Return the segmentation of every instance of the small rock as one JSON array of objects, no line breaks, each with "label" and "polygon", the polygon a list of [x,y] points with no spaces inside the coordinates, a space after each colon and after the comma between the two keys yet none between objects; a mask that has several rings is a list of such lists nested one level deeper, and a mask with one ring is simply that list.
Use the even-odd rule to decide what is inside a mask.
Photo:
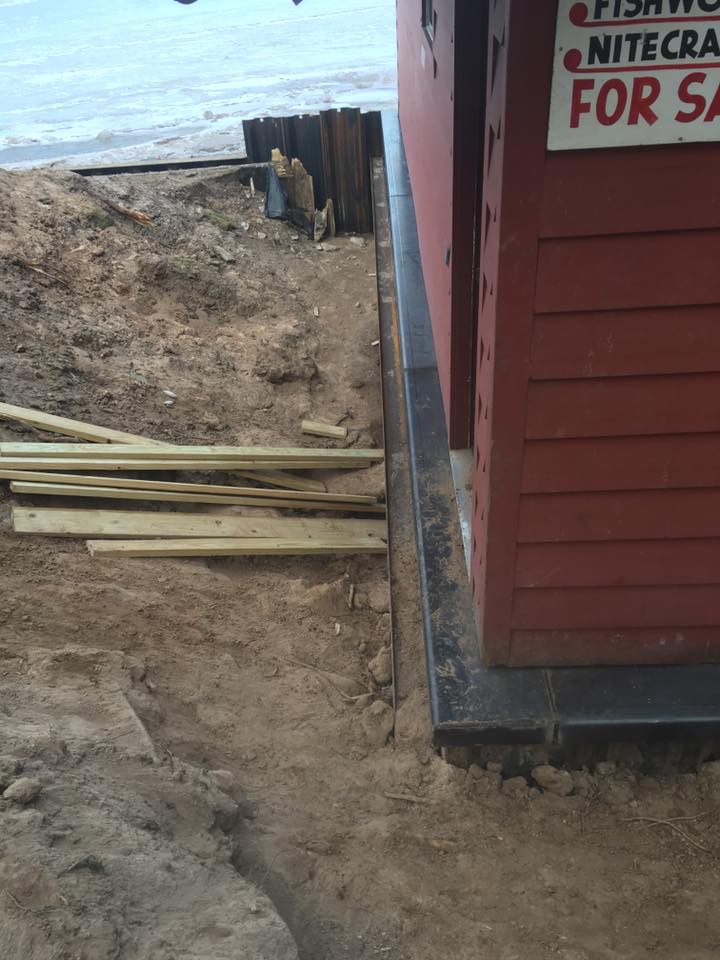
[{"label": "small rock", "polygon": [[379,614],[384,614],[389,612],[390,606],[390,599],[388,585],[385,583],[379,585],[375,585],[370,588],[367,595],[367,602],[370,609]]},{"label": "small rock", "polygon": [[224,793],[218,792],[211,802],[215,820],[215,824],[223,833],[230,833],[236,825],[240,815],[240,808],[238,804]]},{"label": "small rock", "polygon": [[361,723],[366,736],[369,742],[379,747],[384,746],[394,727],[394,715],[392,709],[381,700],[377,700],[364,710],[361,717]]},{"label": "small rock", "polygon": [[391,652],[389,648],[383,647],[374,658],[370,661],[368,666],[373,679],[381,686],[386,686],[392,681],[392,665]]},{"label": "small rock", "polygon": [[369,706],[373,703],[374,699],[373,695],[368,693],[369,694],[363,694],[358,696],[355,702],[355,705],[358,710],[363,710]]},{"label": "small rock", "polygon": [[720,760],[717,760],[709,762],[703,764],[700,770],[701,775],[716,781],[720,785]]},{"label": "small rock", "polygon": [[15,352],[19,354],[22,353],[26,352],[27,348],[24,344],[18,344],[15,349]]},{"label": "small rock", "polygon": [[8,756],[0,756],[0,791],[4,790],[10,784],[17,778],[22,771],[22,764],[15,758]]},{"label": "small rock", "polygon": [[351,236],[350,239],[350,243],[358,247],[365,247],[367,244],[366,240],[362,237],[358,236]]},{"label": "small rock", "polygon": [[617,770],[617,764],[613,761],[601,761],[596,764],[595,769],[596,775],[600,777],[609,777],[615,774]]},{"label": "small rock", "polygon": [[208,771],[208,775],[220,789],[227,793],[232,793],[235,787],[235,779],[231,771],[220,769]]},{"label": "small rock", "polygon": [[517,776],[504,781],[502,785],[502,793],[507,796],[517,798],[526,798],[529,794],[529,787],[527,782],[523,776]]},{"label": "small rock", "polygon": [[586,771],[573,771],[571,774],[573,782],[575,795],[589,799],[597,794],[597,783],[594,776]]},{"label": "small rock", "polygon": [[476,764],[472,764],[468,770],[468,774],[477,793],[485,793],[490,794],[499,792],[502,786],[502,779],[500,773],[487,770]]},{"label": "small rock", "polygon": [[568,796],[573,792],[574,786],[572,775],[567,770],[559,769],[550,765],[540,765],[532,770],[531,774],[534,780],[544,791],[563,797]]},{"label": "small rock", "polygon": [[634,801],[634,792],[630,783],[621,781],[607,780],[599,786],[599,798],[608,805],[615,807],[623,807]]},{"label": "small rock", "polygon": [[164,395],[173,400],[177,399],[177,396],[175,392],[169,389],[163,389],[162,391]]},{"label": "small rock", "polygon": [[219,246],[215,246],[213,249],[215,254],[227,264],[232,264],[236,263],[236,257],[231,253]]},{"label": "small rock", "polygon": [[267,235],[263,232],[258,231],[260,232],[257,233],[257,237],[259,240],[263,240],[267,238]]},{"label": "small rock", "polygon": [[30,803],[37,798],[42,789],[42,785],[37,781],[31,778],[23,777],[13,782],[3,793],[3,798],[21,805],[25,805]]}]

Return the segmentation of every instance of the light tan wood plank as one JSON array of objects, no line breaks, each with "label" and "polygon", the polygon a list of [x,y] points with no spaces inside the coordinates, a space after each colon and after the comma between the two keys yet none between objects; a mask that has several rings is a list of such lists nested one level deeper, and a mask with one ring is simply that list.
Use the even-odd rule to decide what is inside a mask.
[{"label": "light tan wood plank", "polygon": [[155,537],[272,537],[282,539],[309,538],[354,538],[371,537],[387,542],[387,527],[384,521],[367,519],[281,518],[228,515],[213,513],[167,513],[118,510],[43,508],[14,507],[12,511],[13,528],[17,533],[50,536],[113,537],[149,539]]},{"label": "light tan wood plank", "polygon": [[208,494],[196,494],[158,490],[137,490],[112,487],[98,487],[79,485],[11,481],[11,490],[15,493],[30,495],[45,495],[108,499],[118,499],[141,500],[153,502],[174,502],[245,506],[269,508],[287,508],[301,510],[339,511],[368,514],[385,514],[385,507],[381,505],[360,505],[340,503],[318,503],[313,501],[268,499],[259,497],[215,496]]},{"label": "light tan wood plank", "polygon": [[347,438],[348,432],[347,427],[343,426],[337,426],[317,421],[303,420],[301,424],[301,432],[306,435],[342,440]]},{"label": "light tan wood plank", "polygon": [[[383,460],[383,451],[370,449],[341,449],[274,447],[211,446],[187,445],[165,446],[124,444],[121,453],[122,459],[131,460],[135,459],[211,461],[219,460],[228,461],[268,461],[280,464],[293,464],[298,461],[314,461],[327,462],[329,469],[337,461],[346,460],[376,462]],[[99,447],[92,444],[70,443],[35,443],[5,442],[0,444],[0,455],[11,457],[86,458],[118,457],[120,453],[117,448],[110,446]]]},{"label": "light tan wood plank", "polygon": [[106,557],[186,557],[219,556],[288,555],[325,555],[362,553],[381,554],[386,552],[387,546],[369,538],[359,538],[343,541],[336,539],[330,541],[316,540],[284,540],[265,538],[211,538],[205,539],[137,540],[132,541],[88,540],[86,545],[93,556]]},{"label": "light tan wood plank", "polygon": [[[6,470],[58,471],[62,472],[83,471],[101,472],[130,471],[185,471],[206,472],[217,471],[245,473],[256,469],[261,471],[275,465],[272,461],[196,461],[174,460],[133,460],[98,458],[93,459],[36,457],[1,457],[0,464]],[[367,462],[348,460],[332,462],[332,469],[360,469],[367,466]],[[292,464],[293,469],[329,469],[327,462],[309,460]],[[118,445],[118,457],[120,457],[120,449]]]},{"label": "light tan wood plank", "polygon": [[110,487],[143,490],[166,490],[170,492],[181,492],[218,495],[256,497],[275,500],[298,500],[316,503],[374,504],[378,501],[375,497],[358,495],[269,490],[255,487],[241,487],[229,485],[223,485],[146,480],[125,478],[92,476],[35,471],[0,470],[0,479],[41,483],[63,484],[104,487]]},{"label": "light tan wood plank", "polygon": [[149,446],[162,445],[157,441],[133,434],[97,426],[31,409],[0,402],[0,419],[14,420],[44,431],[69,436],[99,444],[114,443],[144,444]]},{"label": "light tan wood plank", "polygon": [[321,480],[297,476],[281,471],[269,471],[250,473],[243,473],[238,471],[238,476],[255,480],[272,486],[301,491],[316,492],[327,492],[327,485]]}]

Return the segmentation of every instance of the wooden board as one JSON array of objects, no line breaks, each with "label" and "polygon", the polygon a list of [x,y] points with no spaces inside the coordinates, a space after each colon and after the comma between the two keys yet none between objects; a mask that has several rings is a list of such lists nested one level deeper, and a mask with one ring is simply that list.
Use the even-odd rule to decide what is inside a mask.
[{"label": "wooden board", "polygon": [[170,492],[182,492],[202,494],[254,497],[277,500],[309,501],[320,505],[326,503],[338,503],[364,505],[377,503],[377,498],[370,496],[290,491],[268,490],[256,487],[240,487],[229,485],[221,485],[147,480],[111,477],[92,476],[35,471],[17,471],[0,469],[0,479],[15,481],[77,485],[79,482],[84,486],[110,487],[143,490],[166,490]]},{"label": "wooden board", "polygon": [[255,480],[272,486],[301,491],[318,492],[327,492],[327,485],[321,480],[301,477],[282,471],[270,471],[247,473],[236,471],[238,476]]},{"label": "wooden board", "polygon": [[114,443],[144,444],[150,446],[163,446],[160,442],[129,433],[97,426],[31,409],[0,402],[0,419],[10,419],[49,432],[69,436],[99,444]]},{"label": "wooden board", "polygon": [[173,557],[287,555],[325,555],[361,553],[382,554],[387,550],[386,545],[370,538],[349,538],[345,540],[335,539],[326,541],[321,539],[287,540],[264,538],[208,538],[204,539],[141,540],[128,541],[98,540],[87,541],[88,549],[93,556],[110,557]]},{"label": "wooden board", "polygon": [[720,433],[706,434],[535,441],[525,444],[521,491],[525,493],[544,493],[577,491],[634,490],[720,486]]},{"label": "wooden board", "polygon": [[[1,457],[0,462],[5,469],[19,470],[88,471],[98,472],[109,471],[184,471],[207,472],[216,470],[227,472],[237,471],[244,473],[255,469],[264,470],[275,465],[275,461],[220,461],[112,459],[104,458],[5,457]],[[368,462],[351,460],[333,461],[331,465],[326,461],[308,460],[293,463],[293,469],[359,469],[368,466]],[[118,446],[116,455],[119,459],[122,455]]]},{"label": "wooden board", "polygon": [[531,365],[531,378],[538,380],[712,372],[719,369],[720,341],[720,327],[717,307],[702,306],[628,311],[624,312],[602,311],[541,316],[534,323]]},{"label": "wooden board", "polygon": [[516,575],[516,586],[520,588],[595,587],[712,584],[720,584],[720,539],[701,539],[679,540],[655,539],[648,541],[536,544],[523,544],[518,547]]},{"label": "wooden board", "polygon": [[720,538],[720,489],[702,489],[525,495],[521,498],[518,528],[519,543],[583,542],[620,540],[624,541],[657,539]]},{"label": "wooden board", "polygon": [[346,439],[348,432],[346,427],[333,425],[315,421],[303,420],[301,426],[301,431],[303,434],[334,439]]},{"label": "wooden board", "polygon": [[[717,163],[714,149],[700,143],[685,143],[679,151],[675,145],[661,148],[625,148],[621,150],[587,150],[580,156],[574,151],[548,152],[545,166],[539,232],[541,237],[563,237],[711,229],[717,227],[719,218],[715,194]],[[678,183],[683,183],[685,189],[677,190]]]},{"label": "wooden board", "polygon": [[720,431],[720,373],[670,375],[533,382],[529,385],[526,436],[531,439],[544,439],[574,437],[604,437],[694,433]]},{"label": "wooden board", "polygon": [[161,447],[147,444],[134,445],[126,444],[120,449],[110,446],[102,447],[77,443],[33,443],[8,442],[0,444],[0,455],[15,457],[81,458],[120,457],[129,461],[138,459],[204,461],[266,461],[281,464],[294,464],[299,461],[316,461],[327,464],[330,469],[336,461],[378,462],[383,460],[384,454],[382,450],[368,449],[333,449],[317,448],[214,446],[182,445]]},{"label": "wooden board", "polygon": [[11,489],[14,493],[30,495],[45,495],[108,499],[119,499],[142,500],[157,502],[173,502],[247,506],[270,508],[287,508],[305,510],[341,511],[359,513],[385,514],[385,507],[381,505],[360,505],[341,503],[318,503],[313,501],[274,499],[259,497],[227,496],[215,496],[208,494],[197,494],[159,490],[137,490],[112,487],[98,487],[79,485],[11,481]]},{"label": "wooden board", "polygon": [[514,631],[512,635],[510,666],[546,666],[625,665],[629,662],[640,664],[707,663],[720,661],[717,627],[688,627],[680,625],[672,627],[584,630]]},{"label": "wooden board", "polygon": [[686,626],[716,627],[720,620],[720,590],[715,584],[691,586],[613,587],[561,589],[524,589],[515,591],[512,620],[513,629],[618,629],[637,627],[667,627],[677,623]]},{"label": "wooden board", "polygon": [[168,513],[118,510],[41,508],[16,507],[12,509],[13,528],[17,533],[56,536],[144,538],[163,537],[271,537],[283,539],[306,538],[354,538],[371,537],[387,542],[387,527],[384,521],[365,519],[280,518],[226,515],[215,513]]},{"label": "wooden board", "polygon": [[720,272],[716,269],[720,254],[720,229],[690,231],[546,240],[540,240],[535,291],[537,313],[553,313],[589,310],[607,310],[711,304],[720,302]]}]

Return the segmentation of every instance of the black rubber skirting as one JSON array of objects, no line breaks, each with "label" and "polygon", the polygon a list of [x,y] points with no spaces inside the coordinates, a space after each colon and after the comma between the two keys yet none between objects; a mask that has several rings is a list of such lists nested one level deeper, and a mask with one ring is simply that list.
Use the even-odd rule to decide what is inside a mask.
[{"label": "black rubber skirting", "polygon": [[72,172],[85,176],[103,176],[119,174],[159,172],[174,170],[187,170],[231,166],[242,166],[249,162],[247,157],[227,156],[218,157],[158,160],[154,161],[143,161],[75,167]]},{"label": "black rubber skirting", "polygon": [[418,560],[432,724],[436,743],[442,746],[532,743],[565,746],[594,741],[715,738],[720,734],[720,665],[651,667],[529,668],[489,668],[481,664],[479,640],[460,536],[441,395],[419,249],[413,200],[397,114],[383,113],[388,206],[375,207],[377,219],[388,215],[395,283],[395,310],[381,311],[383,345],[393,355],[383,355],[383,377],[402,378],[403,390],[384,391],[392,406],[385,415],[404,424],[408,450],[387,450],[391,459],[407,454],[412,490],[412,511]]}]

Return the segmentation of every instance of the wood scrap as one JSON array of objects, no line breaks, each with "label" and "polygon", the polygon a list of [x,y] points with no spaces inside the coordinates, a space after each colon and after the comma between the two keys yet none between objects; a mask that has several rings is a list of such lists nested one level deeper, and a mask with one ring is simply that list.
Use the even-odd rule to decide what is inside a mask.
[{"label": "wood scrap", "polygon": [[269,490],[257,487],[238,487],[230,485],[204,484],[146,480],[132,478],[102,477],[48,472],[0,470],[0,479],[40,483],[63,484],[99,487],[112,487],[141,490],[179,492],[225,496],[233,496],[256,497],[273,500],[285,500],[315,502],[321,510],[324,503],[341,503],[350,505],[377,504],[377,498],[371,496],[293,491]]},{"label": "wood scrap", "polygon": [[326,541],[320,539],[292,540],[264,538],[201,538],[191,539],[109,541],[103,540],[88,540],[87,547],[92,556],[107,557],[194,557],[210,556],[309,555],[350,554],[360,553],[371,554],[381,554],[386,552],[386,546],[371,538],[349,538],[343,541],[336,538]]},{"label": "wood scrap", "polygon": [[297,476],[283,471],[272,471],[244,473],[238,471],[237,475],[246,479],[252,479],[272,486],[296,490],[314,492],[327,492],[327,485],[321,480]]},{"label": "wood scrap", "polygon": [[[67,458],[33,457],[1,457],[0,461],[6,470],[54,471],[66,472],[79,471],[91,472],[164,471],[198,471],[202,472],[219,471],[225,472],[263,470],[274,467],[278,461],[267,460],[249,461],[240,460],[216,461],[145,459]],[[349,459],[331,461],[314,459],[292,463],[292,469],[359,469],[369,466],[368,462]],[[122,455],[119,447],[117,457]]]},{"label": "wood scrap", "polygon": [[167,513],[119,510],[72,508],[33,508],[14,506],[12,510],[13,526],[16,533],[57,537],[74,536],[95,538],[112,537],[150,539],[156,537],[168,538],[223,537],[263,537],[287,539],[373,538],[387,542],[387,524],[382,520],[346,518],[340,519],[242,516],[211,513]]},{"label": "wood scrap", "polygon": [[65,275],[55,268],[49,268],[28,260],[17,255],[14,260],[17,264],[37,274],[45,277],[52,281],[60,284],[69,289],[70,285],[69,279]]},{"label": "wood scrap", "polygon": [[153,444],[124,444],[120,452],[111,446],[99,447],[93,444],[67,443],[1,442],[0,447],[0,456],[62,457],[67,458],[102,457],[132,459],[153,459],[210,461],[215,460],[259,460],[272,461],[285,465],[308,460],[328,461],[330,467],[335,460],[351,459],[357,461],[380,462],[384,456],[383,451],[376,449],[338,449],[289,447],[177,445],[171,446],[160,446]]},{"label": "wood scrap", "polygon": [[164,446],[159,442],[133,434],[94,425],[6,403],[0,403],[0,419],[12,420],[48,432],[76,438],[98,444],[112,443],[133,444],[146,444],[154,446]]},{"label": "wood scrap", "polygon": [[109,209],[144,226],[151,226],[154,218],[143,212],[134,210],[127,207],[90,188],[84,180],[76,187],[97,202],[105,206]]},{"label": "wood scrap", "polygon": [[287,508],[301,510],[337,511],[376,514],[385,514],[385,506],[370,504],[354,504],[331,502],[319,503],[315,501],[276,499],[269,499],[261,497],[229,496],[221,496],[161,490],[138,490],[115,487],[97,487],[93,486],[15,481],[11,481],[11,492],[28,495],[45,495],[88,498],[142,500],[153,502],[172,502],[246,506],[270,508]]},{"label": "wood scrap", "polygon": [[319,421],[303,420],[301,426],[301,432],[306,435],[342,440],[347,438],[348,432],[347,427],[343,426],[337,426],[325,423]]}]

